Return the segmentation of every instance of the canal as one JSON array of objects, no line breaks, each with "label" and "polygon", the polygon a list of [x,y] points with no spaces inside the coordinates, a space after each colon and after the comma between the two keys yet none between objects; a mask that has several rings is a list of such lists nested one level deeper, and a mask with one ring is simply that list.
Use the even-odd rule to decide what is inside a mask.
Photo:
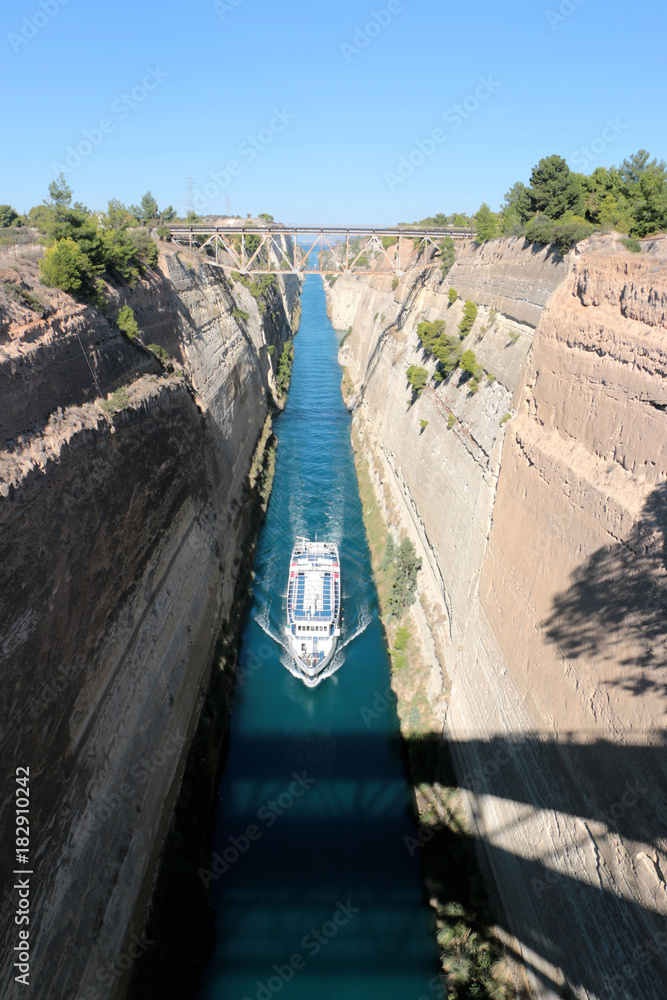
[{"label": "canal", "polygon": [[[200,992],[203,1000],[323,1000],[434,1000],[433,980],[438,968],[433,926],[421,885],[409,786],[403,770],[393,699],[385,697],[390,677],[350,443],[350,417],[342,401],[337,353],[340,338],[328,321],[321,279],[309,276],[303,287],[301,328],[297,337],[289,401],[274,425],[279,442],[273,491],[256,552],[253,587],[239,650],[239,676],[232,713],[229,754],[218,797],[212,898],[217,920],[216,948]],[[283,642],[287,574],[292,545],[296,535],[336,541],[340,549],[343,586],[343,626],[333,675],[311,690],[291,674]]]}]

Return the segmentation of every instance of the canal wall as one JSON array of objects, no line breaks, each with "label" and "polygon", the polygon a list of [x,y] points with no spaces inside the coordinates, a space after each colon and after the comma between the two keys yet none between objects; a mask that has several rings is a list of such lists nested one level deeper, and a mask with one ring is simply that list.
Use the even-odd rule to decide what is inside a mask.
[{"label": "canal wall", "polygon": [[[411,537],[423,562],[414,616],[430,668],[427,692],[449,739],[462,797],[492,891],[500,900],[499,934],[519,953],[534,997],[659,996],[667,972],[665,871],[667,863],[664,730],[667,684],[665,637],[665,506],[667,403],[667,263],[663,240],[645,241],[643,254],[630,254],[614,235],[591,238],[564,258],[515,238],[457,245],[457,260],[445,279],[438,268],[409,277],[340,275],[326,293],[334,326],[349,330],[340,352],[356,440],[374,478],[375,489],[390,530]],[[475,394],[460,371],[413,398],[405,376],[409,364],[435,369],[418,344],[419,321],[445,320],[447,333],[457,334],[465,298],[477,302],[479,315],[461,347],[471,349],[487,373]],[[458,290],[458,301],[450,305],[449,288]]]},{"label": "canal wall", "polygon": [[[0,820],[4,844],[0,994],[13,999],[26,989],[15,981],[16,893],[12,888],[14,772],[19,765],[30,768],[30,987],[40,996],[109,998],[124,992],[129,957],[147,950],[142,934],[158,861],[180,787],[184,764],[209,684],[215,643],[232,605],[239,567],[253,540],[265,424],[273,400],[274,374],[298,304],[299,281],[281,276],[259,295],[185,250],[161,253],[158,267],[139,280],[134,290],[107,284],[105,314],[39,282],[37,260],[27,258],[1,272],[0,299],[0,753],[5,778]],[[133,307],[144,345],[156,345],[172,357],[165,367],[142,343],[128,341],[111,320],[123,303]],[[30,294],[42,301],[42,316],[36,312]]]}]

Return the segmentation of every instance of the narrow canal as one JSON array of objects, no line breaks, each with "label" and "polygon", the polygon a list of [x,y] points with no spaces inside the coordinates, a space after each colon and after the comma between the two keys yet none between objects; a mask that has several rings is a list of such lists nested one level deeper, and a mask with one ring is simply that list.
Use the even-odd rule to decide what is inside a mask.
[{"label": "narrow canal", "polygon": [[[327,317],[321,280],[310,276],[303,287],[301,328],[296,340],[292,382],[287,407],[275,423],[279,444],[273,493],[256,552],[253,592],[242,636],[228,760],[219,795],[215,849],[218,874],[211,887],[217,918],[217,946],[200,992],[203,1000],[319,1000],[415,1000],[437,996],[429,985],[438,968],[430,911],[423,900],[418,859],[404,840],[415,836],[409,791],[397,742],[398,724],[393,706],[370,719],[365,712],[388,687],[389,676],[350,442],[350,417],[341,399],[337,336]],[[282,638],[289,559],[295,535],[316,536],[339,544],[343,581],[343,630],[335,661],[336,673],[311,690],[290,673]]]}]

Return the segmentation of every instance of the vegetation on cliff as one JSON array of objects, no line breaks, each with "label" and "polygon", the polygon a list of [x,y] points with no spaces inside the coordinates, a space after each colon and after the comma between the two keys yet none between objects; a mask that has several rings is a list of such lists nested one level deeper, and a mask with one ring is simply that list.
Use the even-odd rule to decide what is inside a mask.
[{"label": "vegetation on cliff", "polygon": [[[608,231],[615,230],[636,238],[667,230],[667,164],[662,160],[652,159],[646,150],[641,149],[616,167],[598,167],[589,175],[572,171],[564,159],[556,154],[543,158],[533,167],[529,182],[518,181],[508,191],[498,212],[493,212],[484,201],[473,217],[460,213],[439,213],[421,220],[418,225],[472,229],[479,244],[497,236],[524,236],[528,242],[555,245],[562,253],[597,229]],[[450,271],[449,252],[441,249],[443,277]]]},{"label": "vegetation on cliff", "polygon": [[293,340],[290,339],[285,342],[279,363],[278,370],[276,377],[276,385],[278,392],[281,397],[285,396],[290,384],[294,352]]},{"label": "vegetation on cliff", "polygon": [[[413,785],[420,824],[417,836],[407,845],[412,854],[418,853],[430,903],[435,914],[443,984],[448,1000],[503,1000],[516,995],[509,982],[501,946],[493,934],[494,919],[478,864],[474,839],[467,830],[446,739],[439,738],[440,725],[425,695],[429,679],[428,667],[420,653],[409,609],[416,597],[416,575],[421,562],[407,538],[398,547],[387,526],[374,489],[369,461],[363,457],[361,443],[353,430],[353,444],[364,520],[392,667],[392,687],[395,692],[406,760]],[[396,598],[405,580],[409,580],[405,602]],[[392,509],[391,492],[384,486],[385,503]],[[377,464],[373,472],[377,482],[383,475]]]}]

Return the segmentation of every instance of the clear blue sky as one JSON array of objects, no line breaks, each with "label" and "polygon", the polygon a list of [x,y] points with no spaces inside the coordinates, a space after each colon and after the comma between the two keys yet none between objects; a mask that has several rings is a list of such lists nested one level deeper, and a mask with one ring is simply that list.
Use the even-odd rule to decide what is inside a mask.
[{"label": "clear blue sky", "polygon": [[[664,45],[667,34],[667,6],[663,0],[639,0],[630,6],[615,0],[481,0],[453,4],[437,0],[340,0],[336,2],[251,0],[11,0],[0,9],[3,110],[0,199],[22,211],[41,201],[70,147],[85,154],[65,173],[77,200],[101,209],[112,196],[132,204],[149,188],[161,204],[186,209],[188,175],[195,193],[210,184],[203,212],[224,212],[228,195],[232,214],[269,212],[283,222],[388,223],[418,219],[436,212],[475,211],[484,200],[496,209],[514,180],[528,180],[533,164],[556,151],[576,170],[617,163],[641,147],[666,159]],[[436,128],[441,141],[418,149]],[[228,161],[234,161],[233,176],[224,177]],[[466,101],[464,119],[454,107]],[[400,162],[407,177],[397,179]]]}]

